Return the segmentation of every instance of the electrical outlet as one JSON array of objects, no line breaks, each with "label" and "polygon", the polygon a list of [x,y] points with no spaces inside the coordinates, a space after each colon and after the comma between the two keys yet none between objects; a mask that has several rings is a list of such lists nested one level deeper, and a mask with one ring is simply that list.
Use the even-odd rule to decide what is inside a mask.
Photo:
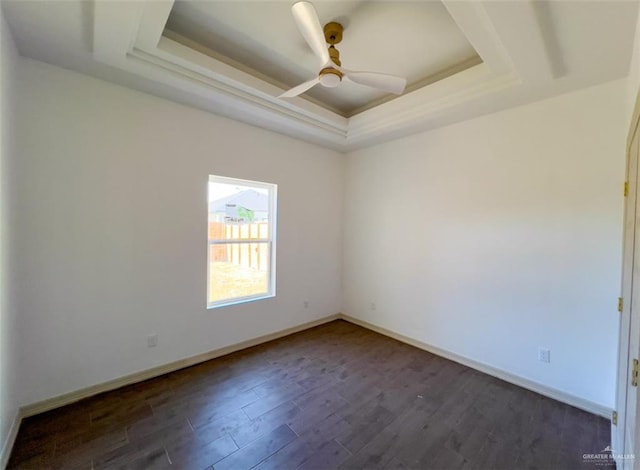
[{"label": "electrical outlet", "polygon": [[309,307],[309,302],[308,300],[304,300],[303,305],[304,303],[304,307],[305,309]]},{"label": "electrical outlet", "polygon": [[550,363],[550,350],[546,348],[539,348],[538,353],[538,357],[539,361],[547,363]]},{"label": "electrical outlet", "polygon": [[376,304],[373,302],[371,302],[370,307],[372,311],[375,311],[376,309]]},{"label": "electrical outlet", "polygon": [[153,347],[157,346],[158,340],[158,335],[157,333],[153,333],[147,336],[147,343],[148,347]]}]

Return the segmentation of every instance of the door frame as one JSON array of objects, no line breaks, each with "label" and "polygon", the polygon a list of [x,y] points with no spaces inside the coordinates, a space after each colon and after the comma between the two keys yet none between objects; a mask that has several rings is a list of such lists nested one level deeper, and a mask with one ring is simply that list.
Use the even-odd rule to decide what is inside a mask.
[{"label": "door frame", "polygon": [[[639,405],[637,392],[629,396],[632,359],[640,357],[640,350],[631,347],[631,333],[640,335],[640,330],[634,333],[631,328],[639,323],[637,317],[640,313],[637,298],[640,294],[640,276],[634,276],[634,271],[640,267],[635,264],[636,249],[640,250],[638,219],[640,215],[640,183],[638,176],[640,161],[640,135],[639,131],[640,121],[640,90],[638,90],[629,129],[627,134],[626,153],[625,184],[628,188],[624,203],[623,242],[621,277],[621,296],[623,304],[619,319],[619,336],[617,370],[616,401],[617,424],[611,425],[612,446],[618,469],[626,470],[636,467],[634,460],[622,457],[635,454],[638,440],[637,429]],[[628,442],[627,429],[631,429],[634,436],[634,442]],[[628,399],[635,399],[633,406],[628,406]],[[638,138],[634,152],[634,140]],[[633,206],[630,213],[629,204]]]}]

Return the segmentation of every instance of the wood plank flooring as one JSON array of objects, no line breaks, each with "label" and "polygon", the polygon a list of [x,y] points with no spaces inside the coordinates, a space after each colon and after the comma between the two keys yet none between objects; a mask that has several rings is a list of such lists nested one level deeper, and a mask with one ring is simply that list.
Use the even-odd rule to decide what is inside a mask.
[{"label": "wood plank flooring", "polygon": [[583,453],[596,454],[610,444],[610,422],[439,357],[343,321],[337,321],[151,380],[109,392],[23,420],[8,468],[43,469],[236,469],[361,469],[365,468],[406,469],[561,469],[596,468],[595,464],[583,461]]}]

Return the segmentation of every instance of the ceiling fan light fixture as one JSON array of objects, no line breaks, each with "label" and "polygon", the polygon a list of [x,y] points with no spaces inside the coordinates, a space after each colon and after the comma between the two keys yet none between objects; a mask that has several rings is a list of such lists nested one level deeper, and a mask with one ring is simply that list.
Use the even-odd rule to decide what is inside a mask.
[{"label": "ceiling fan light fixture", "polygon": [[331,88],[335,87],[340,84],[341,80],[341,79],[340,75],[333,73],[325,73],[320,76],[320,82],[322,85],[326,87]]}]

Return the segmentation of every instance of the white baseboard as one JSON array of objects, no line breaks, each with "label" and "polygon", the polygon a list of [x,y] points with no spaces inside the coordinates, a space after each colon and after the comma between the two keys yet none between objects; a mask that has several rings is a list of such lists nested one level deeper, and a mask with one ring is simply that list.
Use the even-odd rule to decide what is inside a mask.
[{"label": "white baseboard", "polygon": [[556,400],[611,420],[612,410],[601,405],[530,380],[475,360],[428,344],[345,314],[339,313],[232,345],[131,374],[125,376],[21,407],[17,413],[0,455],[0,468],[4,468],[8,462],[9,456],[19,429],[20,422],[24,418],[70,404],[88,397],[153,378],[244,349],[264,343],[326,323],[339,319],[344,320],[453,361]]},{"label": "white baseboard", "polygon": [[355,324],[400,341],[477,370],[505,381],[556,400],[611,420],[613,410],[609,408],[582,398],[511,373],[506,371],[461,355],[436,347],[420,341],[345,314],[341,314],[340,318]]},{"label": "white baseboard", "polygon": [[0,469],[4,469],[7,467],[11,451],[15,442],[22,419],[22,415],[20,409],[16,413],[11,425],[8,435],[5,441],[2,446],[0,453]]},{"label": "white baseboard", "polygon": [[340,314],[336,314],[252,339],[214,350],[179,360],[174,362],[131,374],[105,382],[94,385],[19,408],[21,417],[27,417],[73,403],[80,400],[91,396],[150,379],[238,351],[270,341],[323,324],[340,318]]}]

